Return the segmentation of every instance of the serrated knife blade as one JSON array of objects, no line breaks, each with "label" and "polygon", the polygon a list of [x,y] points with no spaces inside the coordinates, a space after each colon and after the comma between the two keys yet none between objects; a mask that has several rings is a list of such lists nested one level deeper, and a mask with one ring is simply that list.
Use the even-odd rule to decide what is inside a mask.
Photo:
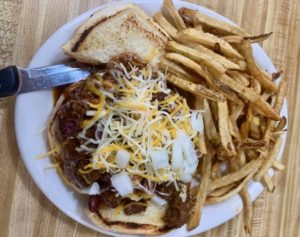
[{"label": "serrated knife blade", "polygon": [[0,97],[5,97],[15,95],[19,93],[23,93],[28,92],[39,90],[46,89],[58,86],[73,83],[88,77],[91,73],[88,69],[77,67],[73,67],[72,65],[62,64],[46,67],[23,69],[15,66],[11,66],[0,70]]}]

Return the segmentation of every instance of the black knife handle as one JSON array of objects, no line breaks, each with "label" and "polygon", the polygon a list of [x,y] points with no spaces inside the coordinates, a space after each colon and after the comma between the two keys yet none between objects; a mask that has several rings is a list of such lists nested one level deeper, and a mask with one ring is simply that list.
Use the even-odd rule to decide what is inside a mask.
[{"label": "black knife handle", "polygon": [[20,87],[20,78],[17,67],[15,66],[10,66],[0,70],[0,98],[2,97],[6,97],[16,95]]}]

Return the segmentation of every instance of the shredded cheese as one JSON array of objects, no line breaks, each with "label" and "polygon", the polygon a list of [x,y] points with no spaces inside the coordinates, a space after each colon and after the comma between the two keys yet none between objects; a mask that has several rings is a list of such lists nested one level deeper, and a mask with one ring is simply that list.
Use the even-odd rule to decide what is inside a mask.
[{"label": "shredded cheese", "polygon": [[[87,115],[93,118],[83,121],[82,126],[84,131],[77,136],[85,141],[78,149],[82,151],[90,153],[92,156],[91,162],[79,171],[83,176],[94,169],[103,170],[112,174],[123,172],[127,172],[131,177],[136,176],[156,183],[169,182],[173,183],[178,188],[178,182],[182,174],[180,170],[173,170],[171,165],[172,153],[172,145],[179,131],[182,131],[193,140],[197,133],[192,127],[191,122],[191,111],[186,102],[185,98],[167,88],[165,75],[159,71],[153,72],[151,66],[140,69],[136,67],[132,67],[128,70],[121,64],[123,71],[117,70],[112,70],[111,74],[117,82],[109,90],[104,87],[93,87],[93,91],[99,98],[99,104],[88,103],[90,109]],[[152,160],[150,157],[150,152],[156,149],[165,149],[169,159],[169,165],[157,170],[153,168]],[[119,150],[126,150],[130,155],[129,163],[126,167],[120,168],[117,164],[116,155]],[[85,131],[92,126],[96,126],[96,132],[101,131],[102,136],[91,139],[85,136]],[[98,146],[92,150],[88,148],[88,144],[95,144]],[[193,149],[197,150],[198,143],[194,143]],[[163,94],[164,98],[159,100],[159,94]],[[120,205],[117,212],[122,209]]]}]

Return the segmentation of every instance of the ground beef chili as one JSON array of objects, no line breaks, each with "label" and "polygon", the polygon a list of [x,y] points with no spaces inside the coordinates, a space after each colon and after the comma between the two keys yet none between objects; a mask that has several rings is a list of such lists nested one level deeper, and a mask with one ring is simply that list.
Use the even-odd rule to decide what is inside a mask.
[{"label": "ground beef chili", "polygon": [[129,205],[128,203],[124,209],[124,213],[127,215],[131,215],[141,213],[146,211],[147,207],[145,203],[140,201],[139,202],[137,201],[133,201],[135,202],[130,202]]},{"label": "ground beef chili", "polygon": [[125,52],[121,54],[112,58],[108,64],[107,62],[107,68],[110,69],[118,69],[122,70],[122,69],[119,65],[119,64],[123,64],[129,71],[132,65],[133,65],[139,68],[142,68],[146,66],[147,62],[139,57],[137,54],[128,52]]},{"label": "ground beef chili", "polygon": [[[176,228],[181,226],[187,222],[190,215],[190,211],[192,206],[191,198],[189,198],[189,194],[187,199],[184,203],[179,195],[181,193],[175,189],[174,185],[169,185],[167,186],[163,184],[162,185],[158,185],[156,189],[158,191],[158,195],[162,198],[168,201],[168,206],[165,213],[163,217],[166,227],[171,228]],[[165,195],[159,194],[159,193],[159,192],[164,194]]]},{"label": "ground beef chili", "polygon": [[[87,87],[88,80],[85,80],[66,88],[63,94],[65,97],[64,103],[59,108],[57,112],[57,124],[59,132],[58,137],[59,142],[66,144],[62,148],[62,153],[63,158],[61,162],[61,166],[65,175],[76,187],[81,188],[85,187],[90,184],[82,177],[78,171],[79,168],[83,168],[88,162],[90,158],[89,154],[76,151],[76,147],[80,147],[81,141],[75,136],[82,130],[81,125],[84,120],[87,119],[86,112],[89,108],[87,101],[95,103],[99,101],[98,97],[90,92]],[[89,173],[86,177],[91,183],[101,177],[98,171]],[[95,135],[95,128],[93,127],[87,130],[88,134],[92,139]]]},{"label": "ground beef chili", "polygon": [[90,195],[88,205],[89,210],[92,212],[97,212],[99,209],[101,203],[101,199],[100,195]]},{"label": "ground beef chili", "polygon": [[165,100],[165,99],[168,95],[162,92],[157,92],[159,93],[153,93],[152,100],[150,101],[155,101],[156,100],[161,101]]},{"label": "ground beef chili", "polygon": [[115,208],[120,205],[122,201],[122,197],[115,192],[110,189],[104,192],[100,195],[102,203],[108,207]]},{"label": "ground beef chili", "polygon": [[184,202],[181,201],[183,200],[179,197],[179,193],[174,193],[171,197],[168,203],[168,207],[164,215],[163,219],[165,223],[166,226],[170,228],[176,228],[181,226],[187,222],[190,216],[191,204],[191,202],[189,198]]}]

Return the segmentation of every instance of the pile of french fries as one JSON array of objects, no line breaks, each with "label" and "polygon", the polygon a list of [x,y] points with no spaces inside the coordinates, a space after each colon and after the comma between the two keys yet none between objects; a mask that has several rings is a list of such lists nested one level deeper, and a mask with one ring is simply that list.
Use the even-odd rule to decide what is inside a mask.
[{"label": "pile of french fries", "polygon": [[251,234],[252,203],[246,186],[250,180],[261,181],[266,187],[269,192],[273,192],[275,187],[273,180],[268,173],[268,169],[282,170],[286,167],[276,159],[281,146],[281,135],[285,130],[287,119],[280,116],[287,88],[287,82],[283,79],[276,83],[282,72],[270,74],[257,65],[254,59],[251,44],[266,40],[272,33],[255,36],[251,36],[244,30],[237,26],[220,21],[194,10],[186,8],[176,9],[172,0],[165,0],[161,12],[155,14],[154,19],[168,34],[170,38],[164,58],[160,62],[160,67],[167,71],[167,79],[170,83],[191,95],[193,99],[195,108],[204,110],[203,114],[205,131],[204,135],[199,134],[199,146],[204,156],[198,170],[201,177],[201,183],[191,191],[195,198],[195,207],[188,223],[188,230],[193,229],[199,225],[203,205],[217,203],[230,198],[236,194],[240,195],[243,201],[244,209],[244,225],[246,233]]}]

